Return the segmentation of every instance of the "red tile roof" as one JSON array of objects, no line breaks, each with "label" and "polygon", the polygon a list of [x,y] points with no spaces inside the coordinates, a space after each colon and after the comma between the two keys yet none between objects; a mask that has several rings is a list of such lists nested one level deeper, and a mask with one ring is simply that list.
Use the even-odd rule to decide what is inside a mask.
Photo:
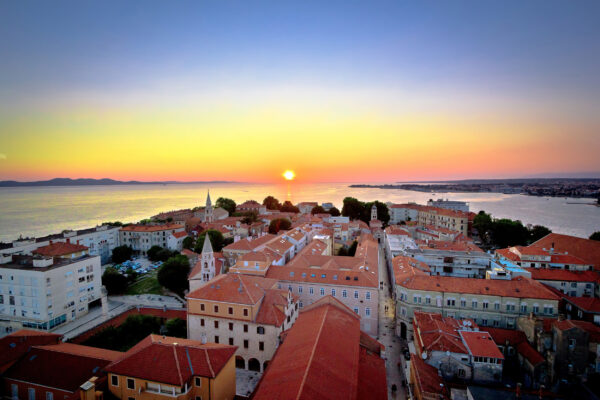
[{"label": "red tile roof", "polygon": [[270,234],[265,235],[258,238],[249,240],[245,239],[238,240],[238,241],[228,245],[223,248],[223,252],[230,250],[243,251],[251,251],[261,246],[263,246],[268,242],[277,236]]},{"label": "red tile roof", "polygon": [[507,343],[512,346],[516,346],[521,343],[527,340],[525,333],[523,331],[508,329],[485,327],[481,326],[480,330],[488,332],[493,338],[497,345],[505,346]]},{"label": "red tile roof", "polygon": [[180,231],[178,232],[173,232],[172,235],[176,238],[180,238],[188,235],[187,234],[185,231]]},{"label": "red tile roof", "polygon": [[182,386],[190,381],[193,376],[200,376],[212,378],[216,377],[227,363],[234,355],[237,347],[213,343],[203,344],[197,341],[186,339],[150,335],[128,351],[118,360],[112,363],[105,368],[107,372],[162,383]]},{"label": "red tile roof", "polygon": [[[255,322],[260,324],[271,325],[279,327],[284,323],[286,319],[285,308],[288,304],[288,290],[268,289],[265,292],[265,296],[256,317]],[[293,301],[297,300],[294,296]]]},{"label": "red tile roof", "polygon": [[427,241],[421,240],[415,240],[416,244],[423,250],[441,250],[446,251],[469,252],[483,252],[483,250],[470,241],[453,241],[431,240]]},{"label": "red tile roof", "polygon": [[[360,317],[340,302],[330,296],[326,296],[303,310],[292,328],[287,331],[283,343],[278,349],[254,392],[253,399],[387,399],[387,386],[385,380],[385,367],[384,362],[374,359],[375,355],[366,353],[361,354],[360,337]],[[365,387],[359,389],[359,385],[379,386],[370,391]],[[335,359],[335,369],[330,363]]]},{"label": "red tile roof", "polygon": [[397,225],[391,225],[387,227],[384,230],[387,235],[399,235],[410,236],[410,234],[408,231]]},{"label": "red tile roof", "polygon": [[277,283],[276,280],[255,276],[229,273],[227,274],[221,274],[194,291],[188,294],[187,298],[194,299],[234,303],[252,305],[256,304],[263,298],[266,289],[274,288]]},{"label": "red tile roof", "polygon": [[11,365],[26,353],[30,347],[40,345],[55,344],[59,343],[62,337],[61,335],[38,331],[28,330],[23,329],[10,334],[0,339],[0,375]]},{"label": "red tile roof", "polygon": [[66,242],[54,242],[54,243],[44,246],[38,248],[31,253],[47,256],[60,256],[67,255],[84,251],[89,249],[87,247],[82,245]]},{"label": "red tile roof", "polygon": [[600,313],[600,299],[593,297],[580,297],[562,296],[565,300],[573,304],[580,309],[586,312],[593,313]]},{"label": "red tile roof", "polygon": [[540,299],[557,300],[561,298],[542,284],[534,280],[521,276],[508,280],[496,280],[486,279],[464,278],[441,276],[430,276],[409,265],[405,264],[403,269],[394,269],[397,285],[415,290],[439,292],[461,293],[507,297]]},{"label": "red tile roof", "polygon": [[33,347],[17,362],[5,372],[4,379],[12,379],[39,385],[51,387],[70,392],[74,392],[91,377],[101,375],[104,367],[111,362],[103,358],[98,358],[59,351],[50,350],[52,346],[44,346],[42,347]]},{"label": "red tile roof", "polygon": [[438,369],[428,364],[418,356],[413,354],[411,357],[411,361],[410,366],[417,388],[416,392],[420,393],[425,399],[449,399],[445,384],[445,383],[439,374]]},{"label": "red tile roof", "polygon": [[141,232],[155,232],[174,229],[174,230],[183,229],[184,227],[183,225],[172,223],[156,225],[129,225],[121,228],[120,231]]},{"label": "red tile roof", "polygon": [[481,357],[489,357],[499,359],[504,359],[504,356],[500,352],[496,344],[491,336],[488,332],[482,331],[474,332],[476,331],[459,331],[471,355]]},{"label": "red tile roof", "polygon": [[576,282],[597,282],[600,277],[596,271],[575,271],[559,269],[537,268],[528,268],[527,271],[531,273],[532,279],[539,280],[559,281]]},{"label": "red tile roof", "polygon": [[[462,326],[458,319],[444,317],[440,314],[432,313],[427,313],[415,311],[413,321],[415,333],[415,344],[419,355],[424,351],[439,351],[443,352],[448,351],[456,353],[468,354],[467,349],[462,341],[458,331]],[[472,326],[477,327],[473,322]]]},{"label": "red tile roof", "polygon": [[559,234],[552,233],[532,244],[531,247],[539,247],[548,249],[553,248],[557,252],[563,253],[567,252],[570,254],[580,258],[587,263],[594,265],[596,269],[600,269],[600,241],[597,241]]},{"label": "red tile roof", "polygon": [[109,361],[114,361],[121,357],[124,354],[122,352],[103,349],[71,343],[61,343],[53,345],[38,346],[39,348],[60,353],[76,355],[94,358]]},{"label": "red tile roof", "polygon": [[590,342],[596,342],[596,343],[600,341],[600,327],[591,322],[586,321],[574,320],[569,320],[566,319],[562,320],[553,320],[552,326],[562,331],[576,328],[581,329],[589,333],[590,337]]},{"label": "red tile roof", "polygon": [[545,362],[544,357],[537,351],[526,341],[520,343],[516,346],[517,352],[523,356],[526,359],[534,366],[538,365]]}]

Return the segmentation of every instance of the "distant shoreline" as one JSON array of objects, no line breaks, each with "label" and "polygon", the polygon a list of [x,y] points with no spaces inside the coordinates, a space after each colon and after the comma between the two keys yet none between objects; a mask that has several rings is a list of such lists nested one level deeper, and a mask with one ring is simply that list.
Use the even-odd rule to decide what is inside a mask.
[{"label": "distant shoreline", "polygon": [[60,178],[50,179],[52,180],[26,182],[14,181],[0,181],[0,187],[49,187],[72,186],[111,186],[134,185],[158,185],[181,184],[237,184],[243,182],[231,181],[195,181],[191,182],[171,181],[151,181],[147,182],[143,181],[121,181],[110,179],[92,179],[84,178],[80,179]]}]

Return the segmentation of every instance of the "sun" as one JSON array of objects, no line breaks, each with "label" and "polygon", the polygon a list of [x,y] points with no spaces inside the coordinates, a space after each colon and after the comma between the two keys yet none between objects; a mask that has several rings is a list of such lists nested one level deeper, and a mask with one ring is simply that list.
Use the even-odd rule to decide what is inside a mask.
[{"label": "sun", "polygon": [[295,177],[295,173],[291,170],[286,170],[282,175],[286,180],[290,181],[294,179]]}]

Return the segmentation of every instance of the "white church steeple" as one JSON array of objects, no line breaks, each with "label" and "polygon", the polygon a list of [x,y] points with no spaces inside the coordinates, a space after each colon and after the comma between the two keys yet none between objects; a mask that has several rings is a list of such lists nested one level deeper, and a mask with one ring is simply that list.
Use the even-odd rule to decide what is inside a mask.
[{"label": "white church steeple", "polygon": [[201,271],[202,281],[206,282],[210,281],[215,275],[215,259],[211,242],[208,232],[205,236],[203,247],[201,254],[201,260],[202,266]]},{"label": "white church steeple", "polygon": [[213,209],[209,191],[208,191],[207,195],[206,204],[204,212],[204,222],[206,223],[210,223],[214,221]]}]

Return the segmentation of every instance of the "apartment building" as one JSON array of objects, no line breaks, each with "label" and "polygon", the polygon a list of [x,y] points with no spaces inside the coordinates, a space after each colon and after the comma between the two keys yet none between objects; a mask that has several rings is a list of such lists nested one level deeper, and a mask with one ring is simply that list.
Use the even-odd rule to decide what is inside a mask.
[{"label": "apartment building", "polygon": [[360,240],[354,257],[317,255],[301,253],[284,266],[271,265],[266,276],[277,281],[280,288],[289,290],[298,297],[301,309],[311,304],[325,296],[331,296],[338,299],[361,317],[361,329],[372,336],[378,336],[378,309],[379,299],[378,295],[379,281],[378,262],[379,264],[378,244],[371,235],[364,234]]},{"label": "apartment building", "polygon": [[471,242],[469,241],[431,241],[423,242],[417,241],[418,248],[406,249],[405,254],[425,263],[429,266],[432,275],[451,276],[467,278],[484,278],[486,275],[486,270],[490,268],[492,264],[492,257]]},{"label": "apartment building", "polygon": [[397,334],[403,338],[409,337],[412,332],[411,322],[415,311],[435,312],[447,317],[472,319],[478,325],[514,329],[517,317],[530,314],[530,312],[548,317],[556,317],[558,313],[558,304],[560,297],[540,283],[521,276],[508,280],[462,278],[432,275],[416,266],[418,261],[410,257],[399,256],[393,259],[394,279],[394,294],[397,305],[396,309],[397,319]]},{"label": "apartment building", "polygon": [[428,364],[437,368],[444,379],[465,382],[484,383],[499,383],[502,379],[502,374],[504,357],[488,332],[480,331],[476,323],[469,319],[458,320],[450,317],[445,317],[440,314],[415,311],[413,319],[415,349],[417,357],[422,358]]},{"label": "apartment building", "polygon": [[35,249],[32,256],[14,255],[1,255],[0,260],[0,334],[14,331],[24,328],[32,328],[42,330],[52,330],[58,326],[87,314],[90,303],[100,303],[101,293],[101,269],[99,256],[90,256],[87,246],[66,242],[57,242]]},{"label": "apartment building", "polygon": [[309,214],[311,213],[313,208],[319,205],[318,204],[317,202],[301,202],[297,204],[298,209],[299,209],[301,214]]},{"label": "apartment building", "polygon": [[531,278],[546,285],[554,288],[571,297],[593,297],[600,277],[596,271],[575,271],[559,269],[541,269],[533,268],[528,270],[531,274]]},{"label": "apartment building", "polygon": [[153,246],[159,246],[167,249],[169,242],[169,236],[174,233],[181,232],[185,232],[185,227],[182,225],[171,223],[166,224],[148,225],[129,225],[120,229],[119,236],[121,245],[126,245],[131,247],[135,253],[145,256],[148,250]]},{"label": "apartment building", "polygon": [[263,372],[278,346],[280,333],[292,326],[298,314],[298,305],[296,297],[287,290],[279,290],[275,280],[249,275],[229,273],[220,275],[204,285],[188,294],[188,335],[190,339],[237,346],[236,357],[236,367],[261,372]]},{"label": "apartment building", "polygon": [[129,350],[117,359],[104,368],[108,375],[108,389],[112,395],[121,400],[138,399],[165,399],[192,400],[202,399],[211,400],[233,400],[236,394],[235,355],[236,347],[222,344],[206,343],[193,340],[155,335],[150,335]]},{"label": "apartment building", "polygon": [[465,212],[451,210],[442,208],[423,206],[418,212],[418,223],[422,226],[427,226],[429,225],[440,228],[444,228],[459,232],[466,236],[469,234],[469,214]]},{"label": "apartment building", "polygon": [[77,243],[88,247],[89,254],[93,256],[99,256],[102,264],[107,263],[110,259],[113,249],[119,245],[119,235],[120,227],[106,224],[87,229],[77,230],[66,230],[60,233],[37,238],[28,238],[15,240],[9,245],[0,248],[0,254],[6,254],[31,255],[34,250],[40,247],[49,245],[50,243],[63,242]]},{"label": "apartment building", "polygon": [[555,252],[561,254],[567,254],[572,255],[581,259],[586,263],[592,265],[596,270],[600,270],[600,241],[598,241],[554,233],[551,233],[530,245],[531,248],[535,247],[545,249],[551,249]]},{"label": "apartment building", "polygon": [[559,253],[555,249],[533,246],[515,246],[505,249],[499,249],[495,252],[498,257],[506,259],[524,268],[541,268],[558,269],[576,271],[585,271],[593,269],[593,264],[582,259],[567,252],[563,253]]},{"label": "apartment building", "polygon": [[387,388],[385,362],[382,357],[383,345],[360,330],[360,317],[338,300],[327,295],[303,310],[292,328],[287,331],[269,366],[256,388],[252,398],[256,400],[269,399],[319,399],[380,400],[387,399]]},{"label": "apartment building", "polygon": [[467,202],[452,200],[437,199],[437,200],[430,199],[427,203],[428,206],[433,207],[442,208],[456,211],[469,212],[469,205]]},{"label": "apartment building", "polygon": [[389,224],[399,224],[400,222],[413,221],[418,221],[418,213],[420,209],[424,207],[415,203],[409,203],[407,204],[392,204],[388,207],[390,215],[390,219]]}]

